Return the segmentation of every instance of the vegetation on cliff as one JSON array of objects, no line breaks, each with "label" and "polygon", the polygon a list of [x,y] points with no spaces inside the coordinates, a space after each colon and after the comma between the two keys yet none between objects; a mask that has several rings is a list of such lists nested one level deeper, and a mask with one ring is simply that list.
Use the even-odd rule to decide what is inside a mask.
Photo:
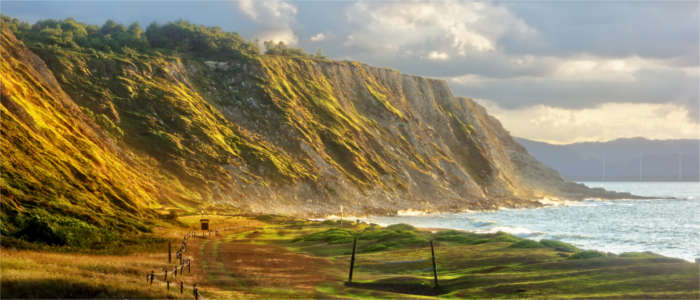
[{"label": "vegetation on cliff", "polygon": [[[90,230],[119,223],[118,231],[146,231],[145,221],[172,212],[189,212],[216,205],[226,205],[254,211],[323,215],[337,212],[341,206],[352,213],[391,213],[401,209],[446,210],[534,205],[533,199],[543,195],[561,195],[567,187],[562,179],[522,151],[502,127],[471,99],[453,97],[444,81],[399,74],[395,71],[352,62],[334,61],[280,44],[268,43],[263,55],[257,45],[217,28],[199,26],[183,21],[150,25],[144,30],[137,23],[126,26],[109,21],[102,26],[86,25],[72,19],[40,21],[32,25],[3,16],[3,109],[14,118],[4,118],[3,162],[3,205],[12,208],[4,217],[3,234],[22,238],[27,216],[52,215],[32,222],[47,223],[45,231],[56,232]],[[70,238],[46,237],[37,241],[73,244]],[[82,221],[78,225],[58,219],[64,216]],[[37,121],[48,129],[34,128]],[[46,136],[39,144],[31,140]],[[84,128],[85,133],[75,133],[76,128]]]}]

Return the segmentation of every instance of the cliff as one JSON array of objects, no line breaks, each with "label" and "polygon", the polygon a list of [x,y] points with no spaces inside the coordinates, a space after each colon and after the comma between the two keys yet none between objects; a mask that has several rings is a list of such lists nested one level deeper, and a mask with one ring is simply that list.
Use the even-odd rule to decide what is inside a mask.
[{"label": "cliff", "polygon": [[500,123],[472,100],[452,95],[445,81],[401,74],[395,71],[354,62],[341,62],[318,58],[237,53],[231,56],[200,55],[167,49],[109,51],[35,43],[27,33],[23,38],[31,44],[31,51],[7,29],[2,30],[2,177],[3,205],[4,233],[20,230],[26,216],[38,208],[50,215],[64,215],[91,226],[128,223],[140,224],[160,211],[196,211],[203,207],[226,205],[250,211],[306,215],[337,214],[342,206],[346,214],[391,213],[406,209],[439,211],[534,206],[541,197],[579,198],[627,196],[588,188],[564,181],[557,172],[539,163],[503,129]]}]

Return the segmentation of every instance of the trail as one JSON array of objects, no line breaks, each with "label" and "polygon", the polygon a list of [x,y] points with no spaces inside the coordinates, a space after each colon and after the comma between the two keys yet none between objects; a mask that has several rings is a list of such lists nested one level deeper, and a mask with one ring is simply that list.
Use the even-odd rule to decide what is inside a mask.
[{"label": "trail", "polygon": [[[309,296],[315,294],[316,285],[336,279],[331,274],[332,263],[327,259],[314,257],[304,254],[296,253],[277,245],[260,243],[256,232],[259,227],[252,227],[248,226],[221,233],[219,236],[204,240],[197,240],[191,253],[199,264],[193,265],[192,269],[203,286],[215,287],[223,290],[234,291],[250,295],[258,294],[262,291],[268,292],[284,291],[285,296]],[[245,232],[253,232],[242,239],[233,238]]]}]

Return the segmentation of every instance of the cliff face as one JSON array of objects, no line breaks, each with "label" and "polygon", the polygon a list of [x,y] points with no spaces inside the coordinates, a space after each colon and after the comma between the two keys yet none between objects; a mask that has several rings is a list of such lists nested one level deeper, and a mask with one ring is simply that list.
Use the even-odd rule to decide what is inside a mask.
[{"label": "cliff face", "polygon": [[[444,81],[405,75],[389,69],[371,67],[360,63],[265,55],[216,61],[170,52],[120,53],[70,50],[57,47],[35,47],[32,52],[5,30],[2,43],[3,206],[14,206],[7,219],[44,204],[38,200],[46,194],[59,199],[46,210],[67,214],[66,206],[81,212],[80,220],[95,224],[90,216],[110,215],[110,211],[128,211],[129,220],[143,218],[157,209],[195,210],[199,207],[224,204],[254,211],[312,215],[337,214],[341,206],[348,214],[389,213],[404,209],[439,211],[537,205],[535,200],[542,197],[620,196],[590,189],[563,181],[556,172],[539,163],[504,130],[498,121],[472,100],[453,96]],[[50,181],[62,187],[44,193]],[[116,222],[120,213],[112,213]]]}]

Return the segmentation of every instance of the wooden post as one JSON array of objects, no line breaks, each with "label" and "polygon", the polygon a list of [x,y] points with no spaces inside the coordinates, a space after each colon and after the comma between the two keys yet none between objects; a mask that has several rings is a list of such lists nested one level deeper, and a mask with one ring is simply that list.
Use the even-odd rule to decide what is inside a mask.
[{"label": "wooden post", "polygon": [[173,276],[177,276],[178,267],[177,266],[175,268],[174,267]]},{"label": "wooden post", "polygon": [[352,283],[352,279],[354,266],[355,256],[356,251],[357,237],[355,237],[353,241],[353,246],[350,264],[349,274],[348,283]]},{"label": "wooden post", "polygon": [[172,262],[171,257],[172,259],[172,255],[171,251],[172,253],[171,249],[172,251],[171,241],[169,241],[168,244],[168,263],[170,264]]},{"label": "wooden post", "polygon": [[166,281],[167,286],[167,290],[169,293],[170,285],[170,281]]},{"label": "wooden post", "polygon": [[154,272],[153,269],[150,275],[150,285],[152,285],[154,278]]},{"label": "wooden post", "polygon": [[183,281],[180,281],[180,293],[183,294],[184,290],[184,285]]},{"label": "wooden post", "polygon": [[197,299],[198,299],[198,293],[196,285],[196,283],[194,283],[193,286],[193,290],[194,298]]},{"label": "wooden post", "polygon": [[189,258],[187,261],[188,271],[189,274],[191,272],[190,265],[191,267],[191,262]]},{"label": "wooden post", "polygon": [[436,261],[433,243],[433,240],[431,240],[430,243],[431,248],[432,262],[434,277],[434,284],[436,288],[439,286],[438,283],[438,278],[436,265]]}]

